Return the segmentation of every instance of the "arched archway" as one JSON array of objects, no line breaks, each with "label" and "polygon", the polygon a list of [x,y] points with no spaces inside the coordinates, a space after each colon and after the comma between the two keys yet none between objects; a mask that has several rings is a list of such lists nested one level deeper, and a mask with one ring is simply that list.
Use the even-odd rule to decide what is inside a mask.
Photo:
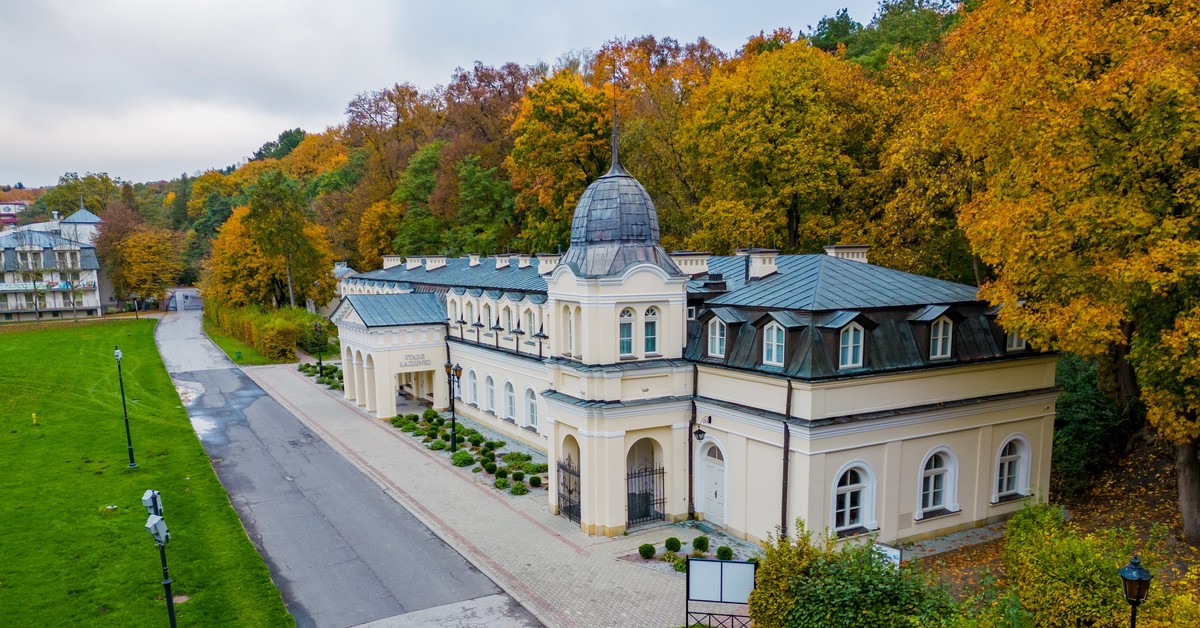
[{"label": "arched archway", "polygon": [[557,462],[556,487],[557,493],[558,513],[576,523],[581,523],[581,512],[580,449],[578,442],[573,435],[568,434],[563,439],[560,450],[561,456]]},{"label": "arched archway", "polygon": [[703,493],[703,509],[704,519],[716,526],[724,526],[725,520],[725,457],[719,446],[714,443],[707,443],[701,448],[702,474],[701,489]]},{"label": "arched archway", "polygon": [[356,371],[353,350],[349,347],[345,347],[342,357],[342,366],[344,377],[344,396],[348,401],[356,401]]},{"label": "arched archway", "polygon": [[663,450],[658,441],[652,438],[642,438],[633,443],[628,450],[626,458],[627,472],[627,527],[654,521],[665,520],[666,499],[665,492],[665,469],[663,465]]},{"label": "arched archway", "polygon": [[366,393],[364,367],[364,357],[362,351],[355,351],[354,362],[355,400],[356,404],[361,407],[365,406],[366,402]]},{"label": "arched archway", "polygon": [[376,394],[376,389],[377,385],[375,379],[373,355],[367,354],[364,366],[365,394],[365,407],[368,412],[375,412],[378,406]]}]

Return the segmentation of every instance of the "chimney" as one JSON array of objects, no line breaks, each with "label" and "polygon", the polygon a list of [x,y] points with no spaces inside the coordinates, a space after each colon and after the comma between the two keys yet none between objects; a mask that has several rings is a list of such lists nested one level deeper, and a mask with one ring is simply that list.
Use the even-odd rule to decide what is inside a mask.
[{"label": "chimney", "polygon": [[702,285],[704,290],[713,291],[727,291],[727,284],[723,277],[723,273],[710,273]]},{"label": "chimney", "polygon": [[383,264],[382,268],[385,269],[391,268],[399,265],[403,262],[403,257],[398,255],[383,255]]},{"label": "chimney", "polygon": [[347,262],[345,261],[336,261],[334,267],[335,271],[347,268]]},{"label": "chimney", "polygon": [[868,263],[867,253],[869,249],[869,245],[857,244],[851,244],[847,245],[835,245],[825,246],[824,249],[828,255],[835,257],[864,263]]},{"label": "chimney", "polygon": [[777,271],[776,260],[779,250],[775,249],[740,249],[735,251],[735,255],[747,257],[746,261],[745,278],[747,282],[773,274]]},{"label": "chimney", "polygon": [[708,271],[708,263],[709,253],[705,252],[684,251],[674,251],[669,254],[671,258],[681,270],[693,276],[706,274]]},{"label": "chimney", "polygon": [[53,219],[54,220],[59,220],[59,213],[57,210],[53,210],[55,211],[52,211]]},{"label": "chimney", "polygon": [[469,254],[469,267],[474,267],[480,264],[480,254]]},{"label": "chimney", "polygon": [[412,270],[422,265],[422,261],[420,257],[411,256],[406,258],[405,262],[406,270]]},{"label": "chimney", "polygon": [[426,271],[431,271],[445,266],[447,262],[447,258],[444,256],[426,256],[424,260],[425,262],[425,267]]},{"label": "chimney", "polygon": [[531,266],[531,256],[527,254],[521,254],[517,256],[518,262],[518,268],[527,268]]},{"label": "chimney", "polygon": [[548,253],[539,253],[536,255],[538,263],[538,273],[542,275],[550,273],[558,264],[561,258],[561,255]]},{"label": "chimney", "polygon": [[506,253],[496,255],[495,260],[495,268],[498,270],[506,268],[510,265],[510,255]]}]

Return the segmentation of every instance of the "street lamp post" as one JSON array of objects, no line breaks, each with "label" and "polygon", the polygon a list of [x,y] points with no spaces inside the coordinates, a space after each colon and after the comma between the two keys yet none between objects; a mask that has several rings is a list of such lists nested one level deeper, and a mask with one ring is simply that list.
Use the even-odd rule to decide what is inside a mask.
[{"label": "street lamp post", "polygon": [[130,430],[129,421],[123,384],[123,376],[121,367],[122,357],[122,351],[116,346],[114,346],[114,354],[118,370],[119,381],[124,418],[124,422],[127,439],[127,446],[129,461],[128,468],[132,469],[139,468],[135,461]]},{"label": "street lamp post", "polygon": [[324,377],[322,357],[325,340],[323,333],[323,325],[321,321],[317,321],[312,325],[316,334],[318,366],[318,377]]},{"label": "street lamp post", "polygon": [[1136,628],[1137,608],[1147,597],[1151,581],[1153,577],[1149,570],[1143,567],[1139,556],[1135,555],[1128,565],[1118,570],[1118,574],[1122,580],[1124,594],[1131,608],[1130,628]]},{"label": "street lamp post", "polygon": [[450,450],[452,454],[456,451],[456,442],[457,438],[455,408],[454,386],[460,381],[462,370],[461,364],[452,364],[448,359],[444,366],[447,377],[449,400],[449,406],[451,418],[451,429]]},{"label": "street lamp post", "polygon": [[163,574],[163,582],[169,618],[170,628],[176,628],[176,620],[171,587],[172,581],[169,576],[168,566],[166,557],[165,546],[169,541],[170,537],[169,531],[162,515],[162,503],[158,491],[148,490],[143,495],[142,502],[148,513],[148,517],[145,527],[154,539],[158,546]]}]

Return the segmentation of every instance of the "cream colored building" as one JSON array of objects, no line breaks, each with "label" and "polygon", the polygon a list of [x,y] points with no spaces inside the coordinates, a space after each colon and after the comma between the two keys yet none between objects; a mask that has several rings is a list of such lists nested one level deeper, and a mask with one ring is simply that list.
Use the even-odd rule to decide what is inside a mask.
[{"label": "cream colored building", "polygon": [[1004,333],[974,288],[869,265],[865,247],[830,247],[827,255],[781,255],[771,250],[749,250],[723,258],[688,252],[668,254],[661,248],[654,204],[640,184],[617,165],[586,189],[576,207],[569,250],[561,255],[385,258],[384,268],[342,280],[343,301],[332,317],[339,329],[347,398],[383,418],[393,415],[401,393],[445,409],[450,399],[444,363],[462,365],[462,378],[454,392],[457,412],[547,454],[551,464],[548,509],[577,522],[586,534],[617,535],[637,525],[695,517],[746,539],[759,540],[802,517],[810,529],[831,529],[846,537],[872,533],[882,542],[916,540],[1001,520],[1019,508],[1022,496],[1047,494],[1055,407],[1054,356],[1030,350],[1020,338]]}]

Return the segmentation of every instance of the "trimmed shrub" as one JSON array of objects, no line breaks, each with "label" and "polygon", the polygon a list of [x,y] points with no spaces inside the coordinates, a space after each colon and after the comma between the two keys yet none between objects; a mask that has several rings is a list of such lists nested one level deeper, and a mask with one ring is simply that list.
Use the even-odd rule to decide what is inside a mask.
[{"label": "trimmed shrub", "polygon": [[469,437],[469,441],[474,447],[479,447],[483,440],[481,436],[472,435]]},{"label": "trimmed shrub", "polygon": [[678,572],[682,572],[686,573],[687,569],[687,557],[677,557],[673,563],[673,569]]},{"label": "trimmed shrub", "polygon": [[508,442],[501,440],[495,441],[489,441],[489,444],[491,444],[491,449],[498,449],[504,447]]},{"label": "trimmed shrub", "polygon": [[656,553],[656,548],[651,544],[647,543],[639,546],[638,551],[639,555],[644,559],[649,559],[653,557]]},{"label": "trimmed shrub", "polygon": [[489,452],[495,449],[494,445],[492,441],[487,441],[483,443],[483,448]]},{"label": "trimmed shrub", "polygon": [[527,487],[524,483],[519,481],[515,481],[511,487],[510,492],[515,495],[523,495],[528,494],[529,491]]},{"label": "trimmed shrub", "polygon": [[542,484],[542,480],[541,476],[534,475],[529,477],[529,485],[535,488],[539,488]]},{"label": "trimmed shrub", "polygon": [[508,478],[508,470],[505,468],[497,468],[494,473],[497,478]]},{"label": "trimmed shrub", "polygon": [[438,440],[431,443],[428,447],[432,450],[443,450],[448,448],[448,443],[442,440]]},{"label": "trimmed shrub", "polygon": [[670,552],[679,552],[682,546],[681,542],[678,538],[674,537],[670,537],[665,540],[664,545],[665,549]]},{"label": "trimmed shrub", "polygon": [[433,436],[428,436],[428,435],[421,441],[424,443],[429,443],[435,440]]},{"label": "trimmed shrub", "polygon": [[482,471],[484,467],[477,465],[471,469],[473,473],[478,473]]},{"label": "trimmed shrub", "polygon": [[547,463],[537,463],[527,462],[522,467],[525,472],[529,474],[539,474],[548,472],[549,467]]},{"label": "trimmed shrub", "polygon": [[405,422],[403,418],[399,416],[394,416],[389,421],[393,427],[401,427]]},{"label": "trimmed shrub", "polygon": [[494,481],[493,486],[498,489],[504,490],[509,487],[509,481],[504,478],[499,478]]},{"label": "trimmed shrub", "polygon": [[525,476],[524,472],[515,469],[512,473],[512,479],[519,482],[524,480]]},{"label": "trimmed shrub", "polygon": [[451,439],[451,434],[448,432],[443,432],[440,436],[441,440],[445,441],[448,443]]},{"label": "trimmed shrub", "polygon": [[463,467],[471,465],[475,463],[474,457],[467,451],[463,450],[459,450],[452,455],[452,464],[457,467]]},{"label": "trimmed shrub", "polygon": [[415,432],[417,429],[417,425],[410,421],[404,420],[400,428],[402,431],[409,432]]},{"label": "trimmed shrub", "polygon": [[707,536],[702,535],[692,539],[692,547],[694,551],[702,553],[707,552],[709,548],[709,540]]},{"label": "trimmed shrub", "polygon": [[439,413],[435,410],[431,408],[426,408],[423,413],[421,417],[427,420],[431,420],[440,418]]},{"label": "trimmed shrub", "polygon": [[721,560],[733,560],[733,550],[728,546],[719,546],[716,551],[716,557]]},{"label": "trimmed shrub", "polygon": [[488,461],[483,465],[486,471],[490,474],[495,474],[497,471],[497,467],[494,462]]},{"label": "trimmed shrub", "polygon": [[490,461],[495,461],[495,455],[493,451],[485,447],[481,455],[484,458]]},{"label": "trimmed shrub", "polygon": [[663,554],[659,556],[659,559],[665,562],[673,563],[678,557],[676,553],[667,549]]},{"label": "trimmed shrub", "polygon": [[420,418],[417,414],[411,413],[408,414],[404,417],[415,422],[419,420],[420,420]]}]

